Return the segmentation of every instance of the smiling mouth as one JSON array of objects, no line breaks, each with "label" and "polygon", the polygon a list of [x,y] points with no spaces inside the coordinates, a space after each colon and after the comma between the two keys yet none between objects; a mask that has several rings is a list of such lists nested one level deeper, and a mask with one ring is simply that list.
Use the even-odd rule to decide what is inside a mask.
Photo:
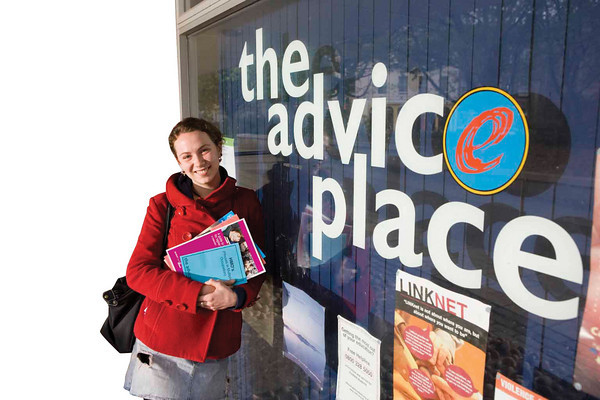
[{"label": "smiling mouth", "polygon": [[194,173],[203,175],[206,174],[209,168],[210,167],[206,167],[206,168],[199,169],[195,171],[194,172]]}]

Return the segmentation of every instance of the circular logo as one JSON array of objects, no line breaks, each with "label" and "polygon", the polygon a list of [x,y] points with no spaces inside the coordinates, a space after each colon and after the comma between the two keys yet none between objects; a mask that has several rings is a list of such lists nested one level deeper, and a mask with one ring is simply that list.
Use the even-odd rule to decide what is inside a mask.
[{"label": "circular logo", "polygon": [[510,95],[499,89],[491,87],[482,87],[470,91],[461,97],[451,110],[445,126],[443,140],[445,162],[453,177],[462,187],[471,192],[482,195],[489,195],[499,192],[509,186],[517,177],[525,164],[529,142],[529,134],[526,119],[519,105]]}]

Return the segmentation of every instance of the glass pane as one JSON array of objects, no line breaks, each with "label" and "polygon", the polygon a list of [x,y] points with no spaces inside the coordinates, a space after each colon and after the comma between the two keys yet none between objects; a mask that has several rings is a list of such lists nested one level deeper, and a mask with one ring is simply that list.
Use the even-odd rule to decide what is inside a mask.
[{"label": "glass pane", "polygon": [[187,11],[200,3],[203,0],[184,0],[184,12]]},{"label": "glass pane", "polygon": [[[596,151],[598,146],[600,93],[600,49],[594,33],[600,28],[600,4],[595,1],[421,1],[265,0],[254,4],[189,37],[190,105],[193,114],[217,122],[225,135],[234,139],[238,183],[257,190],[266,214],[268,279],[258,303],[244,312],[244,340],[235,360],[234,385],[241,398],[335,398],[340,367],[348,368],[349,348],[338,354],[338,315],[356,324],[381,341],[379,365],[368,359],[361,361],[379,372],[380,398],[441,398],[449,363],[463,369],[474,389],[462,397],[494,399],[498,373],[546,398],[600,398],[600,368],[589,361],[598,356],[600,342],[587,330],[600,320],[595,289],[600,267],[593,262],[593,217]],[[411,296],[455,324],[475,317],[461,314],[457,305],[438,302],[398,287],[398,270],[426,282],[455,301],[463,297],[492,306],[484,338],[454,331],[450,342],[441,339],[450,329],[417,314],[403,314],[403,296]],[[422,340],[451,354],[443,366],[418,356],[406,332],[410,326],[430,329],[437,339],[424,335]],[[436,391],[430,396],[409,375],[417,368]],[[340,385],[360,387],[361,379],[344,371]]]}]

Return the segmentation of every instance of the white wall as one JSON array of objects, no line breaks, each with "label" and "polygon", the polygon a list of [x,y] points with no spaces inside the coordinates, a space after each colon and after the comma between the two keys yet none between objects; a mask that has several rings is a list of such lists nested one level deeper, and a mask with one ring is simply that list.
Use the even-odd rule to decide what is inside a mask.
[{"label": "white wall", "polygon": [[0,281],[2,308],[0,333],[2,365],[10,371],[3,374],[0,398],[125,399],[132,398],[121,387],[129,355],[119,355],[100,337],[99,330],[108,310],[100,295],[125,271],[126,264],[135,244],[150,195],[163,191],[167,177],[178,170],[167,144],[168,133],[179,117],[178,82],[174,0],[103,1],[13,1],[0,4],[0,86],[1,238],[2,259]]}]

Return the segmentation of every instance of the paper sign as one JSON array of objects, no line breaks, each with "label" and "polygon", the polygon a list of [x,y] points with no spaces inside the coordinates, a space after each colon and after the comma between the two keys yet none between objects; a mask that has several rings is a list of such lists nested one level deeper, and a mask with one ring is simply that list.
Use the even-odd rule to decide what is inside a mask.
[{"label": "paper sign", "polygon": [[547,399],[518,384],[497,372],[494,399],[497,400],[547,400]]},{"label": "paper sign", "polygon": [[223,137],[222,155],[222,159],[220,165],[224,167],[227,171],[229,176],[237,180],[236,175],[235,153],[234,144],[234,138]]},{"label": "paper sign", "polygon": [[336,397],[339,399],[380,400],[380,340],[370,335],[368,331],[338,315],[338,369]]}]

